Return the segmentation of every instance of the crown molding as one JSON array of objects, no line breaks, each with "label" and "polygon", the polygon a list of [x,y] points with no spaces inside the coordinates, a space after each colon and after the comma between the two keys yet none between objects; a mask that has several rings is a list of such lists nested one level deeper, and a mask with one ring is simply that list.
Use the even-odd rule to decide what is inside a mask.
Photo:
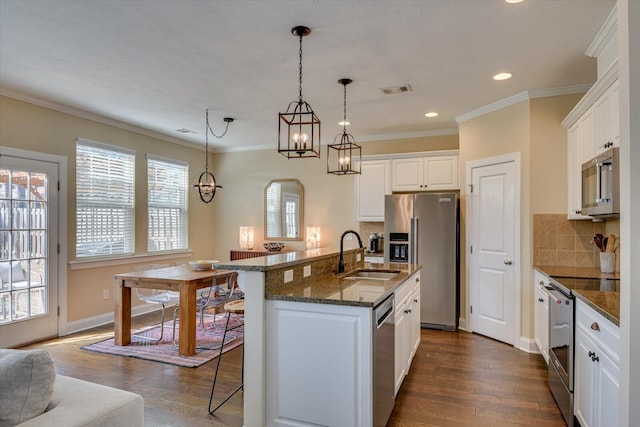
[{"label": "crown molding", "polygon": [[75,108],[29,96],[22,93],[2,88],[0,91],[0,95],[39,106],[56,111],[110,126],[140,134],[146,136],[198,150],[204,151],[204,147],[200,144],[195,143],[170,136],[161,133],[104,116]]},{"label": "crown molding", "polygon": [[491,112],[499,110],[518,103],[532,99],[539,98],[568,95],[586,92],[591,85],[587,84],[574,85],[554,88],[528,90],[482,107],[464,114],[455,117],[456,121],[459,124],[484,115]]},{"label": "crown molding", "polygon": [[596,35],[590,46],[586,49],[585,56],[597,58],[607,44],[615,35],[617,31],[617,5],[614,6],[604,23]]},{"label": "crown molding", "polygon": [[450,135],[455,135],[459,133],[458,128],[449,128],[447,129],[443,129],[437,130],[403,133],[381,134],[377,135],[363,136],[358,136],[358,141],[363,142],[405,139]]}]

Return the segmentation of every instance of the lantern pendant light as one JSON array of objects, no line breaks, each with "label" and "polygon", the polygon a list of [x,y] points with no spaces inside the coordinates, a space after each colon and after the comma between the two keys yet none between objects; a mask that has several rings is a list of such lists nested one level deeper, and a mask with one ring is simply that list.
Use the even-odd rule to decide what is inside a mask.
[{"label": "lantern pendant light", "polygon": [[310,34],[311,29],[304,26],[297,26],[291,29],[291,33],[299,38],[299,95],[298,100],[293,101],[289,104],[285,113],[279,113],[278,140],[278,152],[289,158],[293,158],[320,157],[320,120],[314,112],[311,106],[303,99],[302,90],[302,38]]},{"label": "lantern pendant light", "polygon": [[223,119],[226,124],[224,132],[219,136],[212,131],[209,124],[209,120],[208,109],[206,111],[205,149],[205,170],[200,175],[197,183],[192,186],[197,189],[200,199],[205,203],[209,203],[214,199],[217,188],[223,188],[222,186],[217,184],[214,175],[209,171],[208,164],[208,134],[211,129],[211,134],[218,138],[222,138],[227,132],[229,125],[235,119],[227,117]]},{"label": "lantern pendant light", "polygon": [[347,133],[346,128],[347,123],[346,114],[346,86],[353,81],[345,78],[337,81],[344,87],[344,103],[343,132],[335,137],[333,144],[327,145],[327,173],[340,175],[361,174],[361,147],[355,143],[355,139],[352,135]]}]

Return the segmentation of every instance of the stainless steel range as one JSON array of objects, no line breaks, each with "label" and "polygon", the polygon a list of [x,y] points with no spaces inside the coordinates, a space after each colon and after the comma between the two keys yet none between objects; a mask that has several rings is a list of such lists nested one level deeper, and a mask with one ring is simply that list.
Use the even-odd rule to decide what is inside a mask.
[{"label": "stainless steel range", "polygon": [[584,290],[619,291],[619,280],[613,279],[595,279],[552,277],[549,284],[553,288],[548,290],[549,294],[549,354],[548,381],[549,387],[568,427],[574,427],[573,403],[574,371],[574,338],[575,300],[571,290]]}]

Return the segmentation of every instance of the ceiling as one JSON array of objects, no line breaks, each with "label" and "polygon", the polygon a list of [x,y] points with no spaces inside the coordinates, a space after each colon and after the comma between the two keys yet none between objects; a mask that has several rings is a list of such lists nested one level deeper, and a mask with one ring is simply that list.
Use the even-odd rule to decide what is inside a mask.
[{"label": "ceiling", "polygon": [[[235,118],[224,139],[209,138],[215,152],[277,147],[278,114],[298,97],[298,39],[289,32],[294,25],[308,25],[313,32],[303,40],[303,96],[322,120],[322,143],[330,143],[339,132],[343,113],[343,88],[336,81],[347,76],[355,81],[347,89],[348,130],[359,142],[426,135],[456,133],[456,117],[524,91],[589,84],[596,80],[596,61],[583,55],[614,5],[615,0],[528,0],[514,5],[501,0],[165,0],[0,0],[0,93],[72,111],[77,110],[156,132],[169,140],[204,145],[205,109],[210,109],[210,125],[218,135],[224,128],[223,117]],[[410,84],[412,92],[385,96],[379,89]],[[514,75],[507,81],[494,81],[491,76],[505,70]],[[428,120],[423,114],[436,110],[440,116]],[[176,131],[183,127],[198,133],[184,135]]]}]

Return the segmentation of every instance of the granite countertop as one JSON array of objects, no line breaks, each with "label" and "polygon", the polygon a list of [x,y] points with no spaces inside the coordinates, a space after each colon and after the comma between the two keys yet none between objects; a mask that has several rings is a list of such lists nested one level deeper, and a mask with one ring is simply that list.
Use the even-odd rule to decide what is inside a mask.
[{"label": "granite countertop", "polygon": [[620,298],[619,285],[611,290],[592,290],[582,289],[578,286],[573,285],[570,280],[563,281],[563,278],[568,279],[576,278],[581,279],[620,279],[619,273],[601,273],[598,268],[575,267],[551,266],[534,266],[535,269],[561,283],[569,289],[574,296],[575,296],[616,325],[619,326],[620,312]]},{"label": "granite countertop", "polygon": [[401,270],[392,280],[383,280],[365,279],[353,280],[344,278],[350,273],[328,277],[321,277],[316,280],[305,281],[294,285],[274,290],[266,293],[265,298],[269,300],[280,300],[311,303],[342,305],[366,307],[374,307],[387,298],[414,273],[420,269],[421,265],[391,264],[377,264],[365,263],[363,269]]},{"label": "granite countertop", "polygon": [[[224,261],[214,264],[214,268],[219,269],[243,271],[260,271],[264,272],[272,270],[299,264],[313,260],[318,260],[335,256],[339,252],[339,248],[322,248],[298,251],[284,252],[275,252],[271,255],[233,261]],[[344,250],[344,254],[361,250],[360,247],[355,249]]]}]

